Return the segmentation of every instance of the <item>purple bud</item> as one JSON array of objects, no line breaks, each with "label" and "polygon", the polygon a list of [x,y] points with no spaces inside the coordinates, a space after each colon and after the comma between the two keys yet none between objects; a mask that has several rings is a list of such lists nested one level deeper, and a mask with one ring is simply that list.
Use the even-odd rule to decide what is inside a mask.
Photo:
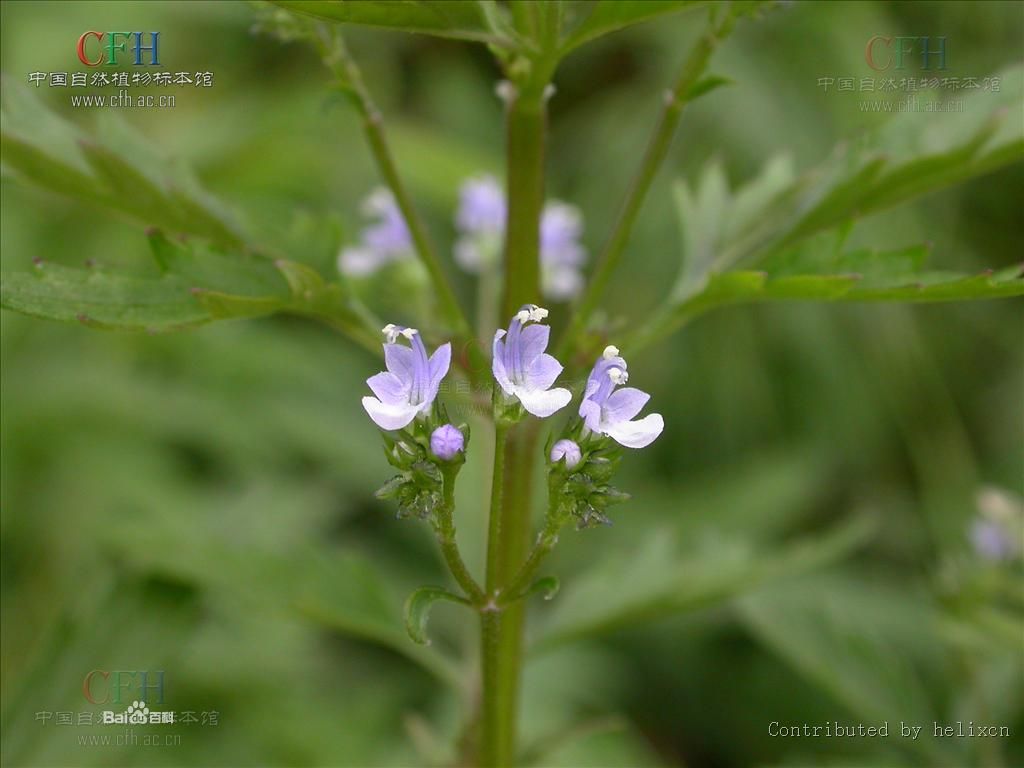
[{"label": "purple bud", "polygon": [[445,461],[450,461],[464,450],[464,436],[459,429],[449,423],[435,429],[431,435],[430,444],[432,452],[439,458]]},{"label": "purple bud", "polygon": [[579,465],[582,458],[582,453],[578,444],[570,439],[563,439],[556,442],[552,448],[550,456],[551,461],[556,463],[564,459],[567,468],[572,469]]}]

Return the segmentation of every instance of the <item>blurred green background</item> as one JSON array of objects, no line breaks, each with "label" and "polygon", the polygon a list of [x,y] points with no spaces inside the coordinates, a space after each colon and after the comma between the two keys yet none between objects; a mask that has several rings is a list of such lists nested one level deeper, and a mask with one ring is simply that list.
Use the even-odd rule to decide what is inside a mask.
[{"label": "blurred green background", "polygon": [[[650,392],[668,427],[652,448],[626,457],[621,485],[635,494],[607,528],[567,534],[547,571],[560,574],[564,591],[531,609],[533,643],[522,705],[522,742],[541,766],[1024,765],[1024,628],[1019,564],[987,564],[971,550],[968,534],[984,487],[1024,494],[1024,303],[1014,300],[931,306],[758,306],[714,313],[631,362],[633,380]],[[380,361],[324,328],[295,318],[227,322],[173,335],[114,334],[3,313],[1,422],[3,764],[7,765],[407,765],[445,762],[471,696],[475,627],[468,614],[441,607],[431,621],[434,649],[416,649],[400,628],[401,601],[419,583],[446,583],[430,532],[372,497],[389,472],[359,398]],[[127,119],[167,155],[182,159],[266,242],[330,274],[340,243],[357,238],[359,201],[379,182],[355,118],[310,50],[253,33],[254,9],[243,3],[3,2],[0,24],[2,70],[23,83],[31,71],[82,71],[73,47],[83,30],[160,30],[164,69],[214,72],[214,88],[182,91],[175,109],[141,110]],[[741,27],[715,55],[711,70],[736,82],[693,105],[648,201],[606,304],[635,320],[656,303],[678,267],[679,236],[670,186],[718,158],[736,186],[783,152],[802,170],[887,117],[859,111],[855,94],[823,93],[819,77],[867,76],[863,44],[873,35],[945,35],[953,75],[984,77],[1021,58],[1024,4],[990,2],[847,3],[791,3]],[[450,253],[458,185],[467,175],[502,168],[503,132],[496,69],[483,46],[356,28],[346,36],[383,111],[401,168],[442,252]],[[701,26],[698,11],[608,36],[564,61],[551,108],[548,194],[581,206],[591,255],[599,249],[656,114],[661,94]],[[1019,164],[857,223],[856,244],[895,247],[930,241],[934,266],[972,272],[1019,262],[1024,168]],[[3,270],[28,270],[33,256],[68,265],[141,263],[150,258],[141,229],[108,213],[41,191],[4,174],[0,236]],[[175,725],[181,743],[154,748],[80,745],[79,737],[104,730],[39,720],[37,712],[99,712],[82,695],[82,680],[93,670],[164,670],[166,710],[218,713],[217,722]],[[475,568],[482,564],[487,458],[480,438],[459,483],[459,539]],[[771,723],[890,723],[890,738],[786,739],[768,735]],[[812,568],[836,543],[833,526],[862,517],[875,522],[872,535],[838,564]],[[1010,727],[1009,739],[933,738],[932,726],[960,721]],[[48,107],[89,128],[95,116],[68,106],[65,92],[38,91]],[[475,287],[447,261],[467,308]],[[899,721],[925,726],[918,740],[899,738]],[[802,557],[808,568],[786,579],[773,576]]]}]

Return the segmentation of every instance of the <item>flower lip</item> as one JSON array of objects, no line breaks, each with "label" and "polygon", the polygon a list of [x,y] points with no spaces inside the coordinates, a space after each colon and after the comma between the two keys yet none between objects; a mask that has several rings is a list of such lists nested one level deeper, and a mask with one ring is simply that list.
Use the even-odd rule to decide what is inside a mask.
[{"label": "flower lip", "polygon": [[640,448],[650,444],[660,435],[664,427],[663,417],[659,414],[651,414],[640,419],[634,419],[646,404],[650,397],[647,393],[635,388],[628,387],[618,388],[629,380],[628,367],[615,345],[608,345],[592,368],[578,412],[584,422],[584,434],[593,432],[610,437],[625,447]]}]

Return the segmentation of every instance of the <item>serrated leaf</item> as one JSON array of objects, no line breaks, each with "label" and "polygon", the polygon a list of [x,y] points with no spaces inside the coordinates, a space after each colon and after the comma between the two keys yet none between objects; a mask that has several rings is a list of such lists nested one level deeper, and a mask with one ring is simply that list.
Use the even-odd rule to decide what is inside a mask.
[{"label": "serrated leaf", "polygon": [[[0,282],[0,306],[34,316],[64,321],[77,321],[90,326],[107,329],[163,331],[189,327],[219,319],[254,317],[283,312],[312,316],[338,326],[358,340],[376,349],[376,336],[368,330],[370,322],[337,284],[327,284],[305,267],[281,260],[274,262],[246,253],[232,256],[201,243],[170,241],[160,231],[149,231],[149,241],[160,274],[155,276],[117,274],[95,267],[79,269],[37,260],[34,272],[5,274]],[[293,292],[293,285],[301,287],[301,294]]]},{"label": "serrated leaf", "polygon": [[405,626],[410,638],[416,643],[422,645],[429,645],[430,642],[425,633],[430,610],[437,601],[443,600],[463,605],[470,605],[467,600],[442,588],[425,586],[416,590],[410,595],[405,604]]},{"label": "serrated leaf", "polygon": [[564,36],[560,47],[563,55],[584,44],[602,36],[628,27],[664,16],[704,5],[701,0],[577,0],[565,3],[570,20],[567,32]]},{"label": "serrated leaf", "polygon": [[187,169],[162,156],[125,123],[108,111],[102,113],[96,138],[90,137],[46,108],[28,88],[3,75],[4,97],[0,133],[4,166],[23,178],[59,194],[113,209],[147,225],[206,238],[240,252],[245,249],[245,238],[220,205],[203,190]]},{"label": "serrated leaf", "polygon": [[709,606],[727,600],[774,580],[819,569],[841,559],[866,541],[874,531],[874,524],[866,518],[857,518],[842,524],[826,534],[792,543],[774,552],[755,554],[743,548],[731,554],[717,547],[713,556],[682,559],[675,554],[671,540],[662,533],[653,535],[642,552],[633,552],[617,561],[602,562],[565,588],[571,593],[558,602],[534,647],[538,652],[584,637]]},{"label": "serrated leaf", "polygon": [[273,4],[294,12],[337,23],[360,25],[491,43],[506,42],[494,32],[483,9],[478,3],[464,0],[364,0],[272,0]]}]

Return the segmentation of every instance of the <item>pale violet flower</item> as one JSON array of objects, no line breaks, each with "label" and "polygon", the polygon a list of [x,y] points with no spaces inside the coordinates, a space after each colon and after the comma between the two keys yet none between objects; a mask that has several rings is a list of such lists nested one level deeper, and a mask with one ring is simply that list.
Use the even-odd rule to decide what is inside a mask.
[{"label": "pale violet flower", "polygon": [[549,339],[549,326],[540,324],[549,311],[535,305],[525,305],[512,319],[507,331],[499,329],[494,336],[492,367],[493,375],[507,397],[517,399],[528,412],[539,417],[547,417],[568,404],[572,396],[568,389],[551,387],[563,369],[562,365],[552,356],[545,352]]},{"label": "pale violet flower", "polygon": [[461,431],[451,424],[444,424],[433,431],[430,438],[430,447],[434,455],[445,461],[449,461],[455,457],[464,450],[465,439]]},{"label": "pale violet flower", "polygon": [[582,453],[579,445],[571,439],[560,439],[552,447],[550,454],[550,460],[554,463],[564,460],[567,469],[572,469],[579,465],[582,458]]},{"label": "pale violet flower", "polygon": [[455,222],[460,235],[455,245],[455,259],[464,270],[475,273],[482,271],[484,267],[496,264],[500,254],[507,210],[505,196],[500,184],[492,175],[469,178],[460,188],[459,207],[456,214]]},{"label": "pale violet flower", "polygon": [[338,256],[338,268],[345,275],[355,277],[368,276],[389,263],[411,258],[413,254],[412,240],[404,219],[392,193],[387,188],[378,188],[363,202],[361,213],[371,222],[362,230],[359,245],[344,248]]},{"label": "pale violet flower", "polygon": [[[439,389],[440,383],[449,370],[451,355],[450,342],[440,346],[429,359],[420,335],[416,329],[389,325],[382,329],[387,341],[383,346],[387,370],[371,377],[366,381],[376,397],[362,397],[362,405],[374,422],[383,430],[403,429],[419,415],[428,416]],[[400,336],[409,341],[409,346],[396,342]]]},{"label": "pale violet flower", "polygon": [[980,558],[993,562],[1014,560],[1024,555],[1024,500],[1012,493],[1003,489],[992,487],[984,487],[977,495],[978,514],[971,523],[969,535],[972,546]]},{"label": "pale violet flower", "polygon": [[[468,272],[479,273],[485,268],[496,264],[500,256],[507,214],[507,205],[504,190],[494,176],[481,176],[468,179],[460,187],[460,201],[455,220],[460,235],[456,242],[454,252],[457,263]],[[582,214],[577,207],[552,199],[545,204],[541,217],[539,237],[542,294],[549,299],[563,301],[573,298],[581,291],[584,283],[582,270],[587,254],[580,241],[583,230]]]},{"label": "pale violet flower", "polygon": [[545,205],[542,215],[540,229],[540,250],[542,289],[545,296],[554,300],[561,301],[573,298],[582,290],[583,280],[581,269],[586,259],[586,252],[579,240],[583,232],[582,216],[578,208],[560,201],[552,200]]},{"label": "pale violet flower", "polygon": [[639,389],[627,387],[615,389],[628,381],[627,365],[616,347],[608,345],[590,373],[579,412],[584,422],[585,433],[593,432],[608,436],[625,447],[640,448],[647,446],[660,435],[664,427],[663,417],[659,414],[651,414],[639,420],[633,420],[651,397]]}]

